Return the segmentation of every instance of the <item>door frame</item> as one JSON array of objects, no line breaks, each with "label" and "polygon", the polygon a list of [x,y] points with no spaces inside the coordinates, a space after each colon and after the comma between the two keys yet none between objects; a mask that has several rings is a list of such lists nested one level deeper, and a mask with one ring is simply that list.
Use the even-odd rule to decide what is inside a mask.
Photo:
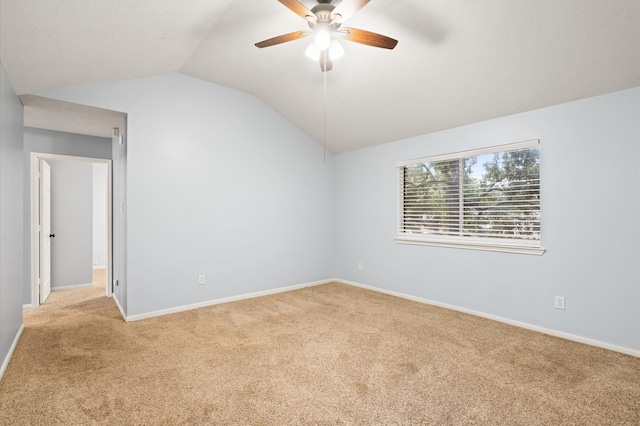
[{"label": "door frame", "polygon": [[[38,250],[39,260],[38,275],[39,295],[38,299],[40,304],[45,303],[51,292],[51,193],[51,171],[50,164],[44,159],[39,159],[37,163],[38,173],[38,184],[39,194],[38,198],[39,206],[38,210],[39,212],[38,241],[39,245]],[[46,224],[48,228],[43,227]],[[48,204],[47,206],[42,204]]]},{"label": "door frame", "polygon": [[30,152],[31,203],[31,303],[34,308],[40,306],[39,270],[40,262],[40,249],[39,228],[38,219],[40,208],[39,159],[48,160],[77,161],[82,162],[107,164],[107,268],[106,272],[105,293],[106,297],[112,297],[112,288],[111,288],[113,264],[112,253],[113,230],[112,229],[112,200],[113,196],[112,185],[112,160],[108,159],[64,155],[34,152]]}]

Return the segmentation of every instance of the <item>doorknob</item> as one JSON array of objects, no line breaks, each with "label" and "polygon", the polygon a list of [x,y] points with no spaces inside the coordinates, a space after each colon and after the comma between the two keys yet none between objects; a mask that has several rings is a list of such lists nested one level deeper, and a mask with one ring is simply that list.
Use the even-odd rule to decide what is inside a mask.
[{"label": "doorknob", "polygon": [[55,234],[50,234],[49,237],[51,238],[55,238]]}]

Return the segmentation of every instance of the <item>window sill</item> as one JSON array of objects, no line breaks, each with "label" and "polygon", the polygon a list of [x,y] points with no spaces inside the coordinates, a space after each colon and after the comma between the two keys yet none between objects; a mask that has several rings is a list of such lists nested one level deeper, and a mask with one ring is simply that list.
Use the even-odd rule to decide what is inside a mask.
[{"label": "window sill", "polygon": [[475,239],[460,239],[459,241],[447,239],[417,237],[413,237],[404,235],[399,235],[393,240],[399,244],[403,244],[420,245],[451,248],[478,250],[499,252],[523,254],[536,255],[540,255],[544,254],[546,250],[538,246],[507,242],[479,241]]}]

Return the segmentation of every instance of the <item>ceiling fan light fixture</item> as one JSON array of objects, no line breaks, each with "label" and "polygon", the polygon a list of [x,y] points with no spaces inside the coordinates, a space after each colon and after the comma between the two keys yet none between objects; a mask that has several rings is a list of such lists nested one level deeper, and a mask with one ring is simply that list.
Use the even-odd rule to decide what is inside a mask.
[{"label": "ceiling fan light fixture", "polygon": [[321,51],[325,51],[330,47],[332,39],[330,29],[324,26],[317,26],[319,27],[315,30],[314,41],[315,46]]},{"label": "ceiling fan light fixture", "polygon": [[[345,52],[341,44],[336,40],[332,40],[328,49],[328,56],[331,61],[336,60],[344,56]],[[317,47],[315,43],[310,43],[305,52],[305,56],[314,61],[320,61],[322,51]]]},{"label": "ceiling fan light fixture", "polygon": [[336,40],[335,39],[330,43],[329,50],[329,57],[331,60],[335,60],[340,58],[344,56],[344,50],[340,43]]},{"label": "ceiling fan light fixture", "polygon": [[315,43],[314,43],[309,44],[309,45],[305,51],[305,56],[312,60],[317,61],[319,61],[321,53],[321,51],[316,47]]},{"label": "ceiling fan light fixture", "polygon": [[311,31],[295,31],[278,36],[255,43],[256,47],[263,48],[297,40],[311,35],[312,43],[305,51],[305,55],[311,59],[320,63],[321,70],[324,72],[332,70],[333,61],[342,57],[345,53],[342,45],[335,38],[379,48],[394,49],[398,41],[389,37],[373,32],[355,28],[342,28],[342,22],[349,19],[352,15],[366,5],[371,0],[315,0],[316,4],[310,9],[303,3],[311,3],[311,0],[280,0],[278,1],[299,16],[306,20]]}]

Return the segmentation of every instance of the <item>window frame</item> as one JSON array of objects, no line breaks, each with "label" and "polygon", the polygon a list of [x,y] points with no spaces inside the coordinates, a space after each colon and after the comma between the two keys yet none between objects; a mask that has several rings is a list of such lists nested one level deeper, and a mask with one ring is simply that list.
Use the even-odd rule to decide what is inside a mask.
[{"label": "window frame", "polygon": [[[496,154],[505,152],[522,150],[541,146],[539,139],[499,145],[477,149],[444,154],[397,162],[396,169],[398,184],[397,204],[398,211],[395,243],[479,250],[538,255],[542,255],[546,250],[541,246],[542,236],[538,240],[507,238],[460,236],[450,235],[416,234],[402,232],[405,212],[404,194],[405,190],[404,183],[404,167],[421,164],[455,160],[487,154]],[[540,185],[539,196],[542,192],[542,185]]]}]

